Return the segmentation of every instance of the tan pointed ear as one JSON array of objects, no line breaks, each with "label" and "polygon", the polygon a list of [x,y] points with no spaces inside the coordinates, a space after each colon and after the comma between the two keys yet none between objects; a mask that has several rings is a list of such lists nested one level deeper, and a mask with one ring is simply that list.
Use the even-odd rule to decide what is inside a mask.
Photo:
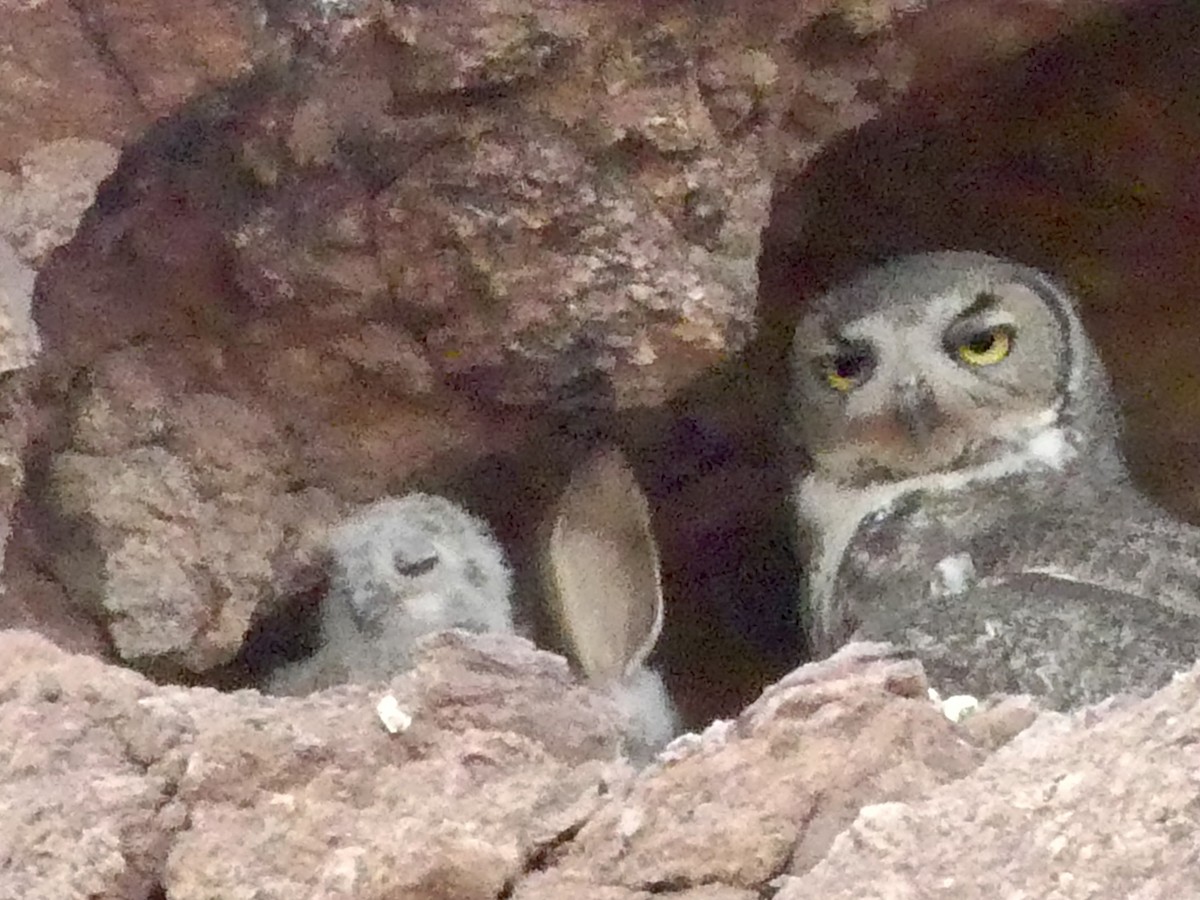
[{"label": "tan pointed ear", "polygon": [[663,609],[658,550],[651,530],[648,502],[619,448],[607,447],[596,452],[578,467],[552,510],[549,543],[545,555],[551,611],[569,651],[588,680],[607,681],[623,678],[640,668],[656,642],[662,627]]}]

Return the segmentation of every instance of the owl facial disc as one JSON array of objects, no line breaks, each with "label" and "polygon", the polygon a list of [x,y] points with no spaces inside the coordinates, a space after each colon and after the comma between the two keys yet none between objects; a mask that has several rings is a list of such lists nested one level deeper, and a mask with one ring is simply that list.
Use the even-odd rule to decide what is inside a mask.
[{"label": "owl facial disc", "polygon": [[909,257],[865,275],[818,298],[798,325],[793,358],[796,423],[815,472],[838,483],[860,486],[970,470],[1028,452],[1030,444],[1058,425],[1068,378],[1063,368],[1071,358],[1071,334],[1060,314],[1057,295],[1049,296],[1033,270],[980,254],[948,253]]}]

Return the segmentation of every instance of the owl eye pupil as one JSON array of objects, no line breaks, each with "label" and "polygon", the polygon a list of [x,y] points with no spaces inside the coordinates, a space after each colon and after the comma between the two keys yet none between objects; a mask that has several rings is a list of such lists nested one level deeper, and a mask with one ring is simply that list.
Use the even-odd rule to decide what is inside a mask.
[{"label": "owl eye pupil", "polygon": [[832,388],[840,392],[847,392],[862,384],[870,378],[874,364],[874,360],[869,350],[861,346],[853,345],[823,358],[819,363],[822,376]]},{"label": "owl eye pupil", "polygon": [[967,341],[966,345],[971,352],[982,354],[988,352],[994,345],[997,339],[996,331],[988,331],[974,336]]},{"label": "owl eye pupil", "polygon": [[834,365],[834,371],[838,377],[850,379],[854,378],[861,374],[866,367],[866,357],[860,354],[845,354],[835,358]]}]

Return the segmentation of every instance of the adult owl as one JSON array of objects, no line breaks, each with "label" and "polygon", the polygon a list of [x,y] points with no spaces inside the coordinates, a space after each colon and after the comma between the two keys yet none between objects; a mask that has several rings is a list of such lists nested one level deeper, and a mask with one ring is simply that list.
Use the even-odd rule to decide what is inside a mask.
[{"label": "adult owl", "polygon": [[807,464],[795,480],[793,498],[806,560],[808,629],[814,654],[824,656],[851,638],[887,640],[910,648],[922,659],[934,683],[955,693],[1030,692],[1064,709],[1124,691],[1151,691],[1200,657],[1200,530],[1173,518],[1136,491],[1119,450],[1120,423],[1105,371],[1068,293],[1048,276],[1028,266],[977,252],[939,252],[904,257],[862,273],[813,300],[798,325],[791,360],[790,430]]}]

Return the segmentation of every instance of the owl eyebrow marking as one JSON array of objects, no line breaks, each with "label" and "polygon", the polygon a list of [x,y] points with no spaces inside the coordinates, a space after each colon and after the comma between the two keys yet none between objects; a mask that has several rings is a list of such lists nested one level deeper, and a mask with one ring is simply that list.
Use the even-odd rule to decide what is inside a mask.
[{"label": "owl eyebrow marking", "polygon": [[973,302],[956,316],[955,320],[959,321],[975,317],[998,306],[1000,302],[999,296],[989,291],[980,291]]},{"label": "owl eyebrow marking", "polygon": [[871,344],[869,340],[827,325],[823,330],[823,337],[825,341],[824,351],[828,355],[841,353],[850,350],[861,349],[870,350]]}]

